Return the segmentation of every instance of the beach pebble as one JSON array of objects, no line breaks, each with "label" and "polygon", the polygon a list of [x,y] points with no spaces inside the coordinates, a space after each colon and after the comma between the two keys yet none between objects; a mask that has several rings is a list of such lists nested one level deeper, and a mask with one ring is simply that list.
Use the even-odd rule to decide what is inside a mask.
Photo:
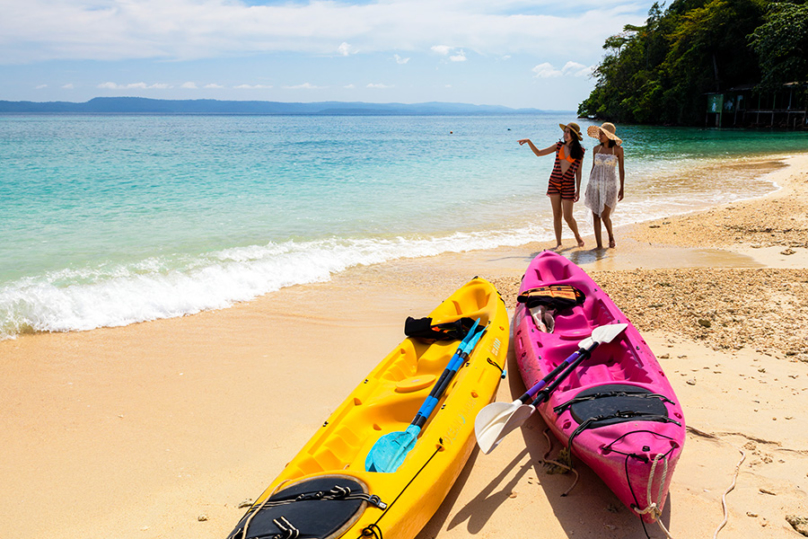
[{"label": "beach pebble", "polygon": [[694,379],[690,379],[686,381],[687,384],[692,386],[696,385],[696,380]]},{"label": "beach pebble", "polygon": [[668,359],[670,358],[670,354],[666,354],[668,353],[658,356],[659,359]]},{"label": "beach pebble", "polygon": [[759,515],[757,513],[749,512],[749,511],[745,514],[747,514],[747,516],[754,518],[755,518]]},{"label": "beach pebble", "polygon": [[765,488],[761,488],[763,487],[759,488],[759,492],[765,494],[776,496],[777,494]]},{"label": "beach pebble", "polygon": [[199,522],[203,522],[208,520],[208,516],[207,515],[203,513],[198,516],[197,519]]},{"label": "beach pebble", "polygon": [[709,320],[703,319],[699,319],[698,322],[699,325],[705,328],[709,328],[713,325],[712,324]]},{"label": "beach pebble", "polygon": [[796,531],[804,536],[808,536],[808,518],[804,517],[800,517],[796,515],[787,515],[786,520],[794,529]]},{"label": "beach pebble", "polygon": [[509,494],[509,498],[515,498],[517,497],[517,493],[514,491],[513,491]]},{"label": "beach pebble", "polygon": [[254,502],[253,501],[252,499],[248,498],[239,503],[238,506],[239,509],[248,507],[252,506]]},{"label": "beach pebble", "polygon": [[785,255],[792,255],[796,253],[797,252],[790,248],[788,248],[785,250],[780,252],[780,254]]}]

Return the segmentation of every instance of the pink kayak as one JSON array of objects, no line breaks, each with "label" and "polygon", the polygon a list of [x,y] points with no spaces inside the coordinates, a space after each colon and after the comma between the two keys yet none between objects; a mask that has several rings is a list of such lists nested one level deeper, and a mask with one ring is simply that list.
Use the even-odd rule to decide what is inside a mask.
[{"label": "pink kayak", "polygon": [[[594,328],[605,324],[628,323],[627,329],[610,343],[603,343],[559,385],[538,409],[555,436],[578,458],[595,471],[625,505],[647,522],[655,522],[662,512],[674,470],[682,450],[686,433],[682,408],[658,361],[637,330],[603,290],[581,269],[562,256],[546,250],[531,262],[524,276],[514,319],[514,339],[517,362],[524,384],[530,388],[576,351],[580,342],[589,336]],[[573,306],[563,304],[552,313],[553,304],[547,305],[546,286],[569,285],[581,292]]]}]

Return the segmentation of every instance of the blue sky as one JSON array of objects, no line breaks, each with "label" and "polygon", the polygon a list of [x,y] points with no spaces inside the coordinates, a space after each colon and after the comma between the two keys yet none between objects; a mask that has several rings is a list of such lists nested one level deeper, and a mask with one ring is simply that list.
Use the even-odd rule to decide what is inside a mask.
[{"label": "blue sky", "polygon": [[264,100],[293,102],[346,101],[418,103],[436,101],[573,111],[595,85],[590,71],[603,57],[603,40],[622,31],[625,24],[643,24],[652,2],[615,0],[524,1],[470,0],[296,1],[227,0],[0,0],[0,100],[59,101],[81,102],[99,96],[136,96],[164,99]]}]

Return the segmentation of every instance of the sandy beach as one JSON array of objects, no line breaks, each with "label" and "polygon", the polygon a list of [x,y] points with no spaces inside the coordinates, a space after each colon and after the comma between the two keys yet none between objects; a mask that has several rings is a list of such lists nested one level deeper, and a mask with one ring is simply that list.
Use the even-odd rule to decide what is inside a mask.
[{"label": "sandy beach", "polygon": [[[444,255],[354,268],[326,283],[292,287],[231,308],[186,317],[83,332],[28,335],[0,342],[0,538],[79,539],[225,539],[245,510],[241,504],[257,497],[367,372],[403,338],[404,318],[426,316],[442,299],[477,274],[496,284],[511,312],[522,273],[532,256],[551,245],[536,243],[520,247]],[[728,520],[719,537],[799,538],[792,516],[805,519],[804,536],[808,531],[808,273],[808,154],[748,162],[769,174],[782,189],[765,197],[617,229],[617,249],[602,251],[573,248],[562,251],[601,284],[645,336],[663,366],[685,410],[689,434],[661,521],[675,538],[711,537],[724,519],[722,496],[735,483],[726,497]],[[568,475],[550,474],[539,461],[548,449],[542,421],[536,416],[519,432],[512,433],[491,456],[475,451],[452,492],[418,538],[644,538],[643,527],[592,472],[582,467],[579,483],[568,497],[560,497],[573,480]],[[524,391],[513,357],[496,399],[509,402]],[[660,528],[648,526],[650,537],[665,537]]]}]

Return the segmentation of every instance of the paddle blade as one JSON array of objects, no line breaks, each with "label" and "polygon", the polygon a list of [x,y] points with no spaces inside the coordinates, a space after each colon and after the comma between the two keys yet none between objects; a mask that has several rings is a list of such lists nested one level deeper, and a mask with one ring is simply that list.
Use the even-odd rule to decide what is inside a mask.
[{"label": "paddle blade", "polygon": [[406,431],[393,432],[385,435],[378,439],[367,456],[365,465],[366,471],[384,473],[390,473],[394,472],[401,466],[407,455],[414,447],[421,428],[411,424]]},{"label": "paddle blade", "polygon": [[475,433],[478,445],[483,453],[488,454],[496,448],[505,436],[523,424],[536,409],[531,406],[525,405],[518,399],[512,403],[492,403],[481,410],[475,421]]},{"label": "paddle blade", "polygon": [[590,339],[598,344],[611,342],[616,337],[622,333],[628,326],[624,323],[617,324],[611,324],[599,326],[593,330],[590,338],[579,343],[579,348],[586,348],[589,346],[584,346],[585,342]]}]

